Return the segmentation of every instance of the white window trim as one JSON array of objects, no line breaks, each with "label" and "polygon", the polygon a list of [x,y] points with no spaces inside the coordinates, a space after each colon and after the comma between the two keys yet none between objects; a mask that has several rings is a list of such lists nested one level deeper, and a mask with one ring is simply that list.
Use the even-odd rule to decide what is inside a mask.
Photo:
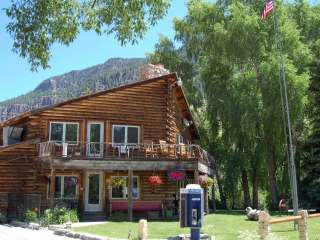
[{"label": "white window trim", "polygon": [[138,142],[137,144],[141,143],[140,142],[140,126],[134,125],[120,125],[114,124],[116,125],[112,125],[112,145],[119,144],[114,142],[114,128],[117,127],[124,127],[125,129],[125,140],[124,144],[126,145],[128,144],[132,144],[127,142],[128,128],[129,127],[137,128],[138,130]]},{"label": "white window trim", "polygon": [[[79,176],[77,175],[55,175],[55,177],[62,177],[60,186],[61,190],[61,197],[56,197],[53,199],[65,199],[72,200],[77,198],[66,197],[68,198],[63,197],[64,193],[64,177],[74,177],[78,178],[79,181]],[[49,200],[50,196],[50,185],[48,182],[47,187],[47,197]],[[79,194],[79,187],[80,186],[76,185],[76,196],[80,195]],[[49,175],[50,180],[51,182],[51,175]]]},{"label": "white window trim", "polygon": [[[132,178],[137,178],[137,184],[138,192],[137,197],[131,197],[136,200],[139,199],[140,199],[140,181],[139,176],[132,176]],[[114,198],[112,195],[112,189],[113,187],[111,186],[111,199],[114,200],[125,200],[129,199],[127,197],[119,198]],[[111,183],[112,185],[112,178],[119,177],[123,177],[128,178],[128,176],[122,175],[124,176],[120,175],[122,176],[111,176]]]},{"label": "white window trim", "polygon": [[51,141],[51,134],[52,124],[62,124],[63,126],[62,143],[66,142],[65,141],[66,129],[66,125],[69,124],[77,125],[77,140],[76,144],[69,144],[72,145],[78,145],[79,141],[79,122],[64,122],[56,121],[52,121],[50,122],[49,133],[49,141]]}]

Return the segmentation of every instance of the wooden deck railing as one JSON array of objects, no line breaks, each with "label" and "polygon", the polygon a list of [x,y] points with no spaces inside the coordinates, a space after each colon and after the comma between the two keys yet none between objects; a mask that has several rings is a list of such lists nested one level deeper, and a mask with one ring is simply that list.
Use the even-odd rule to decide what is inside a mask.
[{"label": "wooden deck railing", "polygon": [[313,218],[320,218],[320,213],[312,214],[309,215],[307,211],[305,210],[300,210],[297,216],[288,216],[277,218],[275,218],[271,219],[268,213],[263,211],[260,213],[259,218],[259,233],[260,239],[266,239],[269,234],[271,230],[271,225],[273,224],[277,224],[297,221],[298,224],[299,240],[308,240],[308,219]]},{"label": "wooden deck railing", "polygon": [[51,157],[78,160],[87,160],[91,159],[98,160],[111,160],[115,159],[134,160],[167,160],[171,159],[182,160],[197,160],[205,163],[209,163],[208,155],[199,145],[191,144],[127,144],[105,143],[95,143],[81,142],[77,144],[61,143],[49,141],[47,142],[39,143],[38,149],[40,158],[46,158]]}]

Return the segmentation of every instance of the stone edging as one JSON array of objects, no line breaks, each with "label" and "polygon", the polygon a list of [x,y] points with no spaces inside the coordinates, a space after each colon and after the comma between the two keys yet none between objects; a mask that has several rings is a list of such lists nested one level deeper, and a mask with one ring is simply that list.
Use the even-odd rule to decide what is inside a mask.
[{"label": "stone edging", "polygon": [[36,223],[29,223],[17,221],[12,221],[11,220],[10,225],[17,227],[18,227],[26,228],[34,230],[39,230],[40,228],[40,224]]},{"label": "stone edging", "polygon": [[62,229],[58,229],[58,228],[53,231],[55,235],[64,236],[71,238],[75,238],[83,240],[114,240],[111,238],[101,237],[96,235],[84,233],[78,233],[70,230]]}]

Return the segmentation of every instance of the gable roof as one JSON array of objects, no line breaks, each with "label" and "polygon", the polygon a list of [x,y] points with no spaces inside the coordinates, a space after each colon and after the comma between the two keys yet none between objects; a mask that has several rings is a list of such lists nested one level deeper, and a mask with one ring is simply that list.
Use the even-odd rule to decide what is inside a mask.
[{"label": "gable roof", "polygon": [[[3,122],[0,122],[0,128],[16,124],[20,122],[24,122],[25,121],[32,116],[35,116],[45,111],[68,104],[79,101],[113,92],[128,88],[150,83],[155,82],[161,80],[171,80],[176,83],[178,82],[178,78],[176,73],[169,73],[171,74],[164,75],[154,78],[139,81],[116,87],[101,91],[91,94],[82,96],[65,101],[60,103],[31,110],[28,111],[13,117]],[[196,139],[200,136],[197,128],[193,120],[192,114],[191,114],[188,102],[180,85],[176,84],[177,88],[176,89],[176,98],[178,105],[181,110],[182,116],[188,120],[191,124],[189,127]]]}]

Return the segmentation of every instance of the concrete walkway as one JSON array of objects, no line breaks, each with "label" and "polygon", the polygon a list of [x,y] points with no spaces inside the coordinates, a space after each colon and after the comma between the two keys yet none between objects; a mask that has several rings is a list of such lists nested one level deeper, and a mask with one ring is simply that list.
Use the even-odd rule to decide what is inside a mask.
[{"label": "concrete walkway", "polygon": [[34,230],[23,228],[18,227],[14,227],[7,225],[0,225],[0,239],[3,240],[70,240],[74,238],[69,238],[67,237],[54,235],[53,232],[46,229],[42,230]]},{"label": "concrete walkway", "polygon": [[108,223],[105,221],[101,222],[84,222],[72,223],[72,227],[82,227],[95,225]]}]

